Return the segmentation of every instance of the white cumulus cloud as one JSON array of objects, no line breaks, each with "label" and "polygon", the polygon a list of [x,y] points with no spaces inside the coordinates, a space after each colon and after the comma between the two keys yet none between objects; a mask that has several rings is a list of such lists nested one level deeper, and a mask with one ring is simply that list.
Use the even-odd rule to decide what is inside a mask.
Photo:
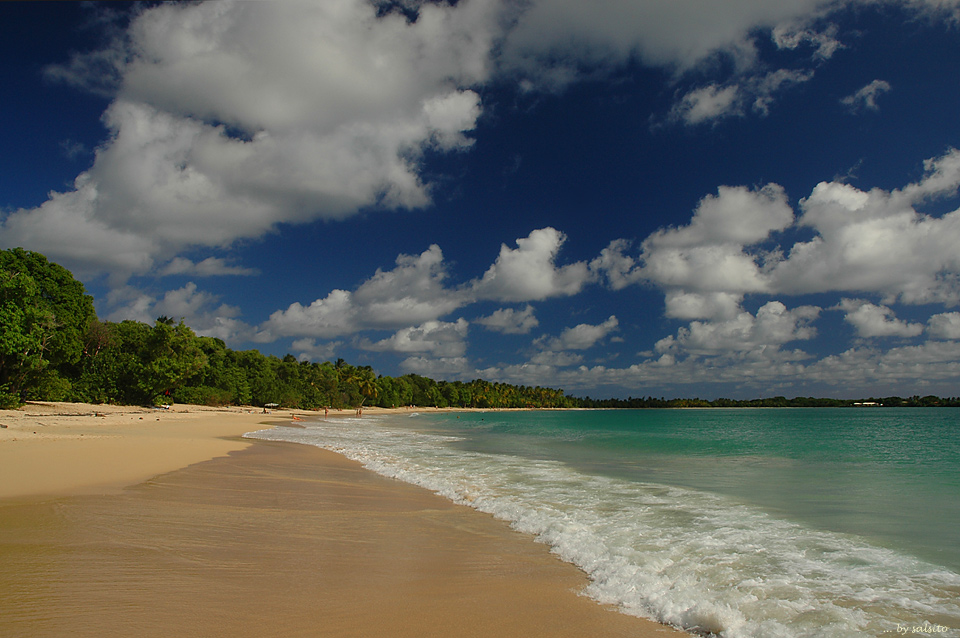
[{"label": "white cumulus cloud", "polygon": [[389,338],[374,342],[367,340],[361,342],[360,347],[365,350],[409,354],[413,353],[445,358],[462,357],[466,350],[466,339],[469,323],[465,319],[461,318],[454,322],[428,321],[418,326],[401,329]]},{"label": "white cumulus cloud", "polygon": [[471,146],[469,135],[482,111],[479,95],[470,88],[489,78],[491,42],[496,33],[498,8],[490,3],[422,4],[415,22],[393,11],[378,17],[376,5],[360,0],[332,0],[318,3],[228,2],[174,3],[145,8],[134,19],[125,37],[115,39],[111,52],[80,56],[49,75],[98,86],[105,68],[115,76],[115,99],[104,115],[110,138],[98,148],[93,165],[77,178],[74,190],[55,194],[38,208],[13,211],[0,228],[0,241],[7,245],[30,245],[82,274],[109,273],[117,280],[146,272],[190,247],[227,247],[240,238],[258,238],[279,224],[348,217],[363,207],[417,208],[430,203],[430,187],[420,179],[419,156],[426,147],[450,152]]},{"label": "white cumulus cloud", "polygon": [[657,344],[658,352],[667,353],[679,352],[696,355],[713,355],[727,352],[756,350],[767,348],[775,349],[791,341],[812,339],[817,333],[812,323],[819,315],[820,309],[815,306],[801,306],[790,310],[780,301],[769,301],[759,308],[755,316],[744,310],[731,319],[708,321],[693,321],[686,327],[680,328],[676,338],[668,337]]},{"label": "white cumulus cloud", "polygon": [[960,340],[960,313],[955,312],[943,313],[934,315],[928,319],[927,326],[927,331],[930,337],[947,340]]},{"label": "white cumulus cloud", "polygon": [[[532,231],[528,237],[517,239],[516,250],[503,245],[497,258],[482,277],[460,286],[447,286],[446,281],[448,275],[441,248],[435,244],[419,255],[399,255],[394,269],[377,271],[354,290],[334,290],[306,305],[296,301],[284,309],[275,311],[261,327],[261,338],[287,336],[323,338],[328,339],[376,329],[408,329],[433,322],[480,299],[523,301],[576,294],[594,277],[585,261],[559,267],[555,263],[556,255],[565,238],[563,234],[552,228]],[[476,321],[492,330],[512,334],[525,334],[538,324],[532,307],[528,305],[522,310],[501,309]]]},{"label": "white cumulus cloud", "polygon": [[548,227],[532,231],[527,237],[516,240],[517,248],[511,248],[503,244],[497,258],[480,280],[474,282],[473,291],[479,298],[510,302],[543,300],[552,297],[575,295],[593,276],[586,262],[578,262],[558,267],[555,262],[558,253],[567,236],[554,228]]},{"label": "white cumulus cloud", "polygon": [[619,321],[616,316],[612,315],[601,324],[579,324],[573,327],[565,329],[559,336],[540,341],[540,344],[548,351],[581,350],[589,349],[618,329]]},{"label": "white cumulus cloud", "polygon": [[[876,188],[866,192],[843,182],[821,182],[800,203],[800,214],[796,218],[783,189],[774,183],[758,189],[721,186],[717,195],[702,199],[688,225],[657,230],[642,242],[638,256],[630,255],[630,243],[621,239],[612,241],[590,264],[590,270],[614,289],[650,282],[665,291],[668,316],[678,318],[709,318],[719,313],[728,318],[746,294],[789,295],[832,292],[881,294],[885,302],[960,304],[960,255],[955,248],[960,242],[960,209],[934,217],[916,210],[930,200],[954,197],[960,184],[960,151],[951,148],[944,156],[924,161],[925,173],[921,180],[891,191]],[[790,242],[792,236],[809,229],[814,236]]]},{"label": "white cumulus cloud", "polygon": [[701,201],[689,226],[659,230],[643,241],[641,253],[642,266],[636,275],[665,288],[678,288],[690,291],[739,293],[765,291],[769,286],[766,275],[754,254],[747,254],[745,247],[764,241],[774,232],[789,227],[793,221],[793,214],[782,188],[773,183],[758,190],[744,188],[720,187],[716,196],[708,196]]},{"label": "white cumulus cloud", "polygon": [[419,255],[399,255],[394,269],[387,271],[380,269],[354,291],[335,290],[305,306],[298,302],[292,303],[287,309],[274,312],[261,328],[276,336],[288,336],[330,338],[352,334],[367,329],[397,329],[435,320],[461,307],[471,299],[460,291],[444,287],[446,269],[440,247],[434,245]]},{"label": "white cumulus cloud", "polygon": [[935,217],[918,212],[915,207],[928,199],[953,195],[960,184],[960,152],[952,150],[940,158],[926,162],[927,174],[920,181],[894,191],[873,190],[865,192],[847,184],[833,182],[817,184],[810,196],[801,201],[802,215],[797,223],[816,232],[812,239],[795,243],[789,247],[788,255],[772,269],[769,280],[773,289],[789,294],[835,291],[880,293],[888,304],[895,300],[907,303],[960,303],[960,255],[955,248],[960,242],[960,210]]},{"label": "white cumulus cloud", "polygon": [[858,336],[866,338],[877,337],[914,337],[920,335],[924,329],[923,324],[911,323],[897,319],[892,309],[885,306],[879,306],[863,300],[843,298],[838,307],[846,312],[844,319],[856,328]]},{"label": "white cumulus cloud", "polygon": [[742,294],[719,292],[689,292],[682,290],[668,290],[665,296],[665,316],[678,319],[733,319],[741,313]]},{"label": "white cumulus cloud", "polygon": [[475,322],[490,330],[507,334],[527,334],[540,323],[535,316],[533,307],[528,304],[524,309],[502,308],[495,311],[490,315],[476,319]]}]

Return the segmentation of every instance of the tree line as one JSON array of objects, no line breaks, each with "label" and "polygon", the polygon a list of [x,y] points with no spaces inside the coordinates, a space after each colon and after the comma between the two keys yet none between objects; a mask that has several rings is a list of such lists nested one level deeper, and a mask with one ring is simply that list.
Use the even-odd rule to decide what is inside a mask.
[{"label": "tree line", "polygon": [[[413,374],[396,377],[377,375],[370,366],[354,366],[341,359],[321,363],[301,361],[289,354],[281,358],[254,350],[235,351],[218,338],[198,336],[183,321],[161,316],[151,325],[135,321],[108,322],[97,319],[92,299],[67,269],[46,259],[42,254],[16,248],[0,251],[0,407],[14,407],[28,400],[69,401],[137,405],[175,402],[206,405],[277,405],[299,409],[412,406],[492,408],[651,408],[705,407],[814,407],[855,405],[853,400],[777,397],[745,401],[720,398],[715,400],[654,398],[600,399],[571,397],[559,389],[490,382],[478,378],[469,382],[436,380]],[[891,406],[960,406],[960,398],[921,397],[865,399],[857,402]]]},{"label": "tree line", "polygon": [[439,381],[413,374],[398,377],[378,376],[370,366],[353,366],[342,359],[320,363],[301,361],[289,354],[281,358],[254,350],[235,351],[218,338],[198,336],[182,321],[160,316],[152,326],[138,321],[99,321],[91,298],[68,270],[37,253],[18,248],[0,251],[0,407],[13,407],[27,400],[73,401],[95,403],[136,404],[187,403],[209,405],[277,405],[305,409],[371,406],[421,406],[498,408],[573,408],[577,401],[558,389],[510,385],[477,379],[466,383]]}]

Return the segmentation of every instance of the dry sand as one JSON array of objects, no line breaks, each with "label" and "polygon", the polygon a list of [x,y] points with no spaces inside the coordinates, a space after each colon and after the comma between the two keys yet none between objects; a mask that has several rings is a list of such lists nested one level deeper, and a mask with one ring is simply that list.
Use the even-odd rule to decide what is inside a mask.
[{"label": "dry sand", "polygon": [[0,498],[49,494],[57,495],[114,492],[123,487],[141,482],[158,474],[203,461],[249,446],[250,442],[236,438],[247,432],[263,428],[266,421],[289,422],[291,415],[282,411],[264,415],[261,410],[233,408],[209,408],[197,406],[174,406],[169,409],[142,408],[133,406],[96,406],[84,404],[31,402],[19,410],[0,410]]},{"label": "dry sand", "polygon": [[[582,572],[551,555],[546,548],[491,517],[454,504],[423,489],[381,477],[336,454],[306,446],[229,438],[260,427],[267,420],[290,425],[290,413],[264,414],[179,407],[165,413],[113,408],[106,417],[91,416],[104,407],[56,405],[45,406],[48,415],[0,414],[0,477],[8,497],[0,500],[0,636],[249,636],[532,637],[684,636],[673,629],[615,612],[578,594],[587,583]],[[87,416],[53,417],[53,413],[83,413]],[[47,471],[58,475],[55,481],[40,478]],[[7,470],[12,458],[18,469]]]}]

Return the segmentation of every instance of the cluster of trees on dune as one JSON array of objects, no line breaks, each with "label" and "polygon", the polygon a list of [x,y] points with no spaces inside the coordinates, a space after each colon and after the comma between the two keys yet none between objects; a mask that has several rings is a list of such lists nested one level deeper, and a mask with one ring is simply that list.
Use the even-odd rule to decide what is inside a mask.
[{"label": "cluster of trees on dune", "polygon": [[467,383],[438,381],[412,374],[398,377],[377,376],[370,366],[354,366],[342,361],[318,363],[297,360],[291,354],[281,358],[253,350],[233,351],[220,339],[196,335],[185,323],[162,316],[152,325],[134,321],[108,322],[97,319],[92,299],[69,271],[37,253],[18,248],[0,251],[0,407],[10,407],[31,399],[127,404],[154,404],[174,402],[214,405],[278,405],[300,408],[415,405],[447,407],[574,407],[577,401],[560,390],[489,382],[478,379]]},{"label": "cluster of trees on dune", "polygon": [[439,381],[412,374],[397,377],[379,376],[368,366],[352,366],[341,359],[320,363],[301,361],[289,354],[281,358],[252,350],[234,351],[217,338],[198,336],[183,322],[160,316],[152,325],[134,321],[108,322],[97,319],[92,299],[68,270],[31,251],[17,248],[0,251],[0,407],[13,407],[27,400],[74,401],[95,403],[154,404],[174,402],[213,405],[276,405],[301,408],[377,406],[421,406],[498,408],[527,408],[825,407],[864,404],[891,406],[960,406],[960,398],[918,397],[889,397],[852,400],[777,397],[749,400],[658,399],[654,398],[598,399],[569,397],[560,389],[493,383],[479,379],[464,383]]}]

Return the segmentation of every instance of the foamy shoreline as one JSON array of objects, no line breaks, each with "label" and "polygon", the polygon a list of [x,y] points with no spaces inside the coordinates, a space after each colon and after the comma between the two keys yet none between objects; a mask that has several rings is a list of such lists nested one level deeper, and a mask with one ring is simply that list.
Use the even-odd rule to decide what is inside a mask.
[{"label": "foamy shoreline", "polygon": [[[584,574],[504,523],[419,488],[376,475],[341,456],[306,446],[241,439],[241,434],[271,426],[297,425],[296,417],[317,417],[316,412],[174,406],[169,410],[56,403],[0,412],[0,503],[0,549],[5,557],[0,579],[0,633],[36,636],[165,635],[302,636],[382,635],[403,636],[617,636],[679,636],[683,634],[657,623],[619,614],[578,594],[587,585]],[[437,411],[419,408],[384,411],[393,414]],[[354,417],[351,410],[330,411],[330,417]]]},{"label": "foamy shoreline", "polygon": [[[173,405],[166,409],[135,406],[96,405],[64,402],[30,402],[16,410],[0,410],[0,498],[46,495],[54,496],[87,493],[104,493],[141,482],[153,476],[217,457],[249,446],[251,441],[239,439],[243,434],[270,426],[293,424],[300,418],[324,416],[322,411],[260,409],[248,406],[211,407],[191,405]],[[387,408],[372,407],[363,409],[363,414],[393,414],[471,411],[463,408]],[[355,416],[355,410],[329,410],[330,416],[345,417]],[[498,411],[494,409],[476,409],[480,411]]]}]

